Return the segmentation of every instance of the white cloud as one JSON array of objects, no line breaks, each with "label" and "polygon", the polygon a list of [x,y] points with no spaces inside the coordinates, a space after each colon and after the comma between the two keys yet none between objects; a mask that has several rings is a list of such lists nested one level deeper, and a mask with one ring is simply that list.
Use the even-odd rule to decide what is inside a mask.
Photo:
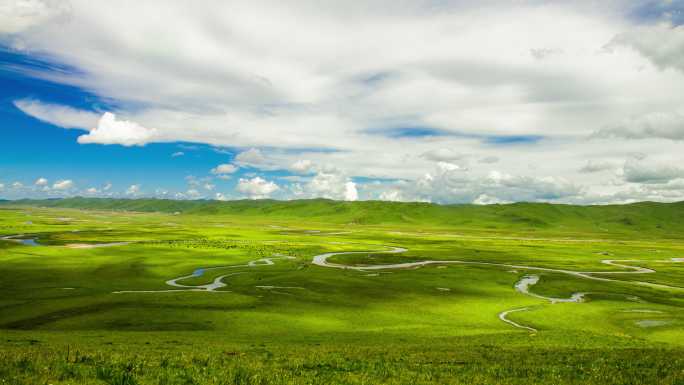
[{"label": "white cloud", "polygon": [[290,170],[294,171],[294,172],[306,174],[306,173],[310,173],[313,169],[313,164],[311,160],[305,159],[301,159],[299,160],[298,160],[290,166]]},{"label": "white cloud", "polygon": [[582,173],[595,173],[604,171],[613,170],[617,167],[614,163],[610,162],[590,160],[579,170]]},{"label": "white cloud", "polygon": [[379,196],[379,200],[386,201],[398,202],[405,201],[405,199],[401,191],[395,189],[391,189],[393,190],[383,191]]},{"label": "white cloud", "polygon": [[239,165],[243,167],[250,167],[263,170],[273,170],[279,168],[276,164],[273,159],[267,158],[262,152],[262,151],[256,148],[251,148],[247,150],[240,153],[235,157],[234,162]]},{"label": "white cloud", "polygon": [[238,169],[239,168],[231,164],[221,164],[211,170],[211,173],[219,175],[224,174],[231,174],[237,171]]},{"label": "white cloud", "polygon": [[204,189],[208,191],[212,191],[215,187],[215,185],[210,183],[205,183],[203,186]]},{"label": "white cloud", "polygon": [[488,194],[481,194],[471,203],[478,205],[486,205],[495,204],[512,203],[509,201],[501,200],[501,199],[487,195]]},{"label": "white cloud", "polygon": [[438,161],[447,162],[451,162],[455,161],[462,160],[468,156],[452,149],[440,148],[423,153],[421,156],[426,159],[433,161],[440,162]]},{"label": "white cloud", "polygon": [[12,188],[16,189],[20,189],[24,187],[24,185],[20,182],[13,182],[11,186],[12,186]]},{"label": "white cloud", "polygon": [[92,195],[98,194],[99,192],[99,190],[98,189],[94,187],[89,187],[91,188],[86,189],[86,193]]},{"label": "white cloud", "polygon": [[191,199],[198,199],[203,197],[203,195],[196,189],[188,189],[185,194],[186,198]]},{"label": "white cloud", "polygon": [[98,122],[97,126],[87,134],[78,137],[78,142],[82,144],[94,143],[101,144],[119,144],[125,146],[144,145],[155,138],[157,134],[157,130],[153,128],[146,128],[134,122],[123,120],[117,120],[115,114],[109,112],[105,112]]},{"label": "white cloud", "polygon": [[666,183],[679,178],[684,178],[684,169],[678,165],[666,164],[651,162],[632,160],[626,162],[623,168],[623,173],[625,181],[632,183],[642,183],[647,184],[662,183]]},{"label": "white cloud", "polygon": [[53,190],[66,190],[71,189],[74,185],[73,181],[71,180],[59,180],[52,185]]},{"label": "white cloud", "polygon": [[230,200],[230,197],[222,193],[217,192],[215,195],[215,199],[219,201],[226,201]]},{"label": "white cloud", "polygon": [[[618,193],[646,196],[670,194],[653,186],[616,187],[606,173],[581,171],[588,162],[618,161],[639,150],[650,157],[668,153],[667,163],[683,165],[681,118],[683,112],[682,27],[651,25],[626,17],[635,2],[624,0],[604,2],[472,2],[376,1],[363,3],[267,2],[229,4],[210,0],[197,4],[150,0],[126,8],[114,2],[72,1],[74,13],[60,25],[40,16],[22,24],[11,20],[0,27],[14,31],[11,44],[20,40],[28,53],[38,52],[56,66],[21,66],[12,69],[24,75],[75,86],[117,106],[116,114],[132,122],[112,120],[104,125],[93,113],[24,100],[22,111],[61,126],[95,130],[81,137],[81,142],[135,144],[178,141],[209,144],[218,148],[247,149],[237,155],[234,164],[263,171],[286,170],[311,176],[311,180],[291,181],[300,185],[302,196],[334,196],[344,200],[345,184],[354,177],[402,179],[401,199],[470,202],[483,195],[502,200],[577,200],[582,193],[600,200]],[[342,175],[328,188],[318,173]],[[382,193],[358,182],[358,195]],[[493,168],[510,179],[496,182],[487,175]],[[47,0],[23,0],[29,4],[48,4]],[[149,18],[161,9],[165,9],[163,18]],[[584,140],[597,131],[601,137],[591,141]],[[436,162],[444,162],[450,166],[435,170]],[[332,163],[337,171],[319,167]],[[502,182],[502,192],[490,191]],[[545,138],[535,143],[534,135]]]},{"label": "white cloud", "polygon": [[140,185],[138,184],[133,184],[128,187],[125,193],[127,194],[125,195],[132,195],[134,196],[139,194],[140,192]]},{"label": "white cloud", "polygon": [[103,191],[108,191],[112,188],[112,184],[111,183],[107,183],[102,187]]},{"label": "white cloud", "polygon": [[280,189],[278,185],[272,182],[257,176],[250,179],[240,178],[236,187],[237,191],[246,195],[251,199],[261,199],[269,197],[273,193]]},{"label": "white cloud", "polygon": [[23,112],[39,120],[64,128],[77,128],[85,130],[91,130],[97,125],[100,115],[89,111],[79,110],[66,106],[44,103],[36,100],[28,99],[21,99],[13,102],[15,106]]},{"label": "white cloud", "polygon": [[301,198],[313,198],[320,197],[330,199],[353,201],[358,200],[359,196],[356,183],[343,173],[335,169],[318,171],[314,176],[304,183],[295,183],[292,191],[294,196]]},{"label": "white cloud", "polygon": [[176,152],[172,153],[171,157],[175,158],[176,157],[180,157],[185,155],[185,153],[180,151],[178,152]]},{"label": "white cloud", "polygon": [[479,163],[488,164],[498,163],[500,160],[500,158],[496,156],[486,156],[488,157],[484,157],[479,160]]},{"label": "white cloud", "polygon": [[440,161],[441,162],[437,162],[437,167],[442,171],[449,171],[466,170],[468,169],[464,167],[457,164],[452,163],[448,162]]},{"label": "white cloud", "polygon": [[34,185],[39,186],[46,186],[48,185],[48,181],[46,178],[40,177],[42,178],[38,178],[34,183]]},{"label": "white cloud", "polygon": [[486,175],[474,175],[467,171],[437,167],[433,172],[427,174],[415,181],[402,181],[390,183],[376,188],[381,190],[378,198],[386,200],[417,201],[425,201],[439,203],[466,203],[487,204],[517,201],[525,201],[562,202],[580,198],[585,194],[582,188],[562,178],[552,177],[538,177],[516,176],[493,170]]},{"label": "white cloud", "polygon": [[684,26],[673,26],[668,23],[659,23],[661,24],[643,26],[620,34],[611,42],[610,47],[621,46],[628,46],[634,49],[650,60],[657,66],[662,69],[672,68],[684,71]]},{"label": "white cloud", "polygon": [[5,185],[1,183],[0,184],[0,190],[3,190],[5,187]]},{"label": "white cloud", "polygon": [[71,10],[69,2],[60,0],[5,0],[0,3],[0,34],[13,34],[21,32],[38,25],[49,22],[53,20],[68,16]]},{"label": "white cloud", "polygon": [[615,124],[598,130],[593,137],[617,137],[630,139],[661,138],[675,140],[684,140],[684,114],[680,112],[671,111],[673,112],[663,112],[649,113],[644,115],[623,120],[621,123]]},{"label": "white cloud", "polygon": [[354,201],[358,200],[358,193],[355,182],[347,181],[349,182],[345,182],[345,188],[344,199],[347,201]]},{"label": "white cloud", "polygon": [[[255,5],[239,4],[240,13],[228,12],[222,2],[206,2],[206,13],[193,6],[151,0],[134,12],[111,5],[94,6],[86,1],[74,0],[75,17],[66,25],[47,25],[23,36],[29,48],[51,52],[55,58],[88,71],[88,77],[68,73],[40,74],[58,81],[81,85],[102,95],[145,107],[125,112],[137,122],[160,130],[157,140],[191,140],[219,145],[299,148],[321,146],[351,150],[366,137],[359,132],[387,121],[392,125],[425,125],[449,132],[461,130],[468,133],[544,134],[582,115],[573,109],[561,109],[547,102],[573,102],[586,95],[585,106],[604,105],[609,98],[594,92],[595,87],[611,92],[638,87],[640,79],[623,82],[624,72],[634,61],[596,52],[624,28],[624,23],[602,13],[570,6],[496,3],[474,6],[463,2],[445,3],[433,8],[417,0],[391,4],[392,12],[379,12],[388,8],[390,3],[381,1],[362,7],[344,5],[322,6],[312,3]],[[558,54],[547,55],[541,64],[528,53],[540,49]],[[156,13],[159,7],[165,8],[165,20],[150,20],[146,13]],[[166,31],[166,40],[153,39],[148,31]],[[361,28],[350,30],[345,21],[351,16]],[[228,35],[211,27],[220,24],[234,32]],[[375,138],[363,147],[370,147],[389,139]],[[169,33],[166,27],[170,21],[177,27]],[[298,43],[296,49],[290,45],[296,35]],[[263,52],[269,52],[269,60],[263,60]],[[480,49],[484,40],[490,49]],[[597,71],[608,76],[594,76]]]}]

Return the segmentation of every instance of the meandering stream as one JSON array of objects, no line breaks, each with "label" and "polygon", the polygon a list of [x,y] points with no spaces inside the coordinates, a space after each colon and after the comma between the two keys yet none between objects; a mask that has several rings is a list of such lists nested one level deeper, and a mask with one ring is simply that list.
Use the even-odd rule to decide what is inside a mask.
[{"label": "meandering stream", "polygon": [[[66,244],[60,247],[76,249],[88,249],[97,248],[118,246],[122,246],[130,244],[132,242],[111,242],[109,243],[80,243]],[[24,234],[20,234],[16,235],[12,235],[8,236],[0,237],[0,240],[2,240],[20,243],[26,246],[47,246],[42,244],[37,241],[37,237],[28,237]]]},{"label": "meandering stream", "polygon": [[43,246],[37,242],[35,237],[31,238],[21,238],[19,237],[24,237],[23,233],[18,235],[14,235],[1,237],[0,240],[4,240],[13,242],[20,243],[27,246]]},{"label": "meandering stream", "polygon": [[[371,271],[397,269],[413,269],[430,265],[438,265],[457,264],[490,266],[532,271],[549,272],[565,274],[586,279],[639,285],[671,290],[684,291],[684,288],[639,281],[625,281],[603,277],[597,277],[593,275],[618,274],[642,274],[655,273],[655,270],[637,266],[626,265],[618,262],[639,262],[635,260],[602,260],[603,264],[621,268],[627,270],[609,271],[595,271],[583,272],[561,269],[499,263],[455,260],[428,260],[412,262],[372,265],[345,265],[327,261],[331,257],[341,255],[370,254],[392,254],[405,253],[407,249],[399,247],[392,247],[388,250],[369,251],[330,252],[314,256],[311,263],[321,267],[360,271]],[[245,264],[222,266],[196,269],[192,274],[183,276],[166,281],[166,284],[176,288],[165,290],[136,290],[118,291],[114,293],[151,293],[189,291],[212,292],[227,292],[216,290],[227,286],[223,279],[246,272],[239,272],[218,276],[210,283],[202,285],[189,285],[180,283],[180,281],[201,276],[208,270],[246,268],[274,265],[274,259],[294,259],[292,257],[277,255],[273,257],[251,261]],[[589,293],[577,292],[566,298],[549,297],[531,292],[530,288],[538,283],[540,278],[538,275],[524,275],[514,286],[515,290],[525,295],[555,303],[581,303]],[[514,327],[532,332],[538,332],[535,328],[517,323],[511,320],[507,316],[512,313],[530,310],[531,306],[503,311],[497,315],[500,320]],[[671,260],[658,262],[684,262],[682,258],[672,258]]]},{"label": "meandering stream", "polygon": [[227,286],[223,281],[225,278],[246,273],[244,272],[239,272],[218,276],[211,283],[202,285],[190,285],[179,283],[181,281],[192,278],[203,276],[206,271],[225,269],[248,268],[252,268],[260,266],[267,266],[274,265],[274,260],[283,259],[295,259],[294,257],[281,255],[274,255],[276,256],[251,261],[245,264],[231,265],[199,268],[194,270],[192,274],[179,277],[168,280],[165,283],[170,286],[178,288],[179,289],[155,290],[126,290],[112,292],[116,294],[127,293],[148,293],[171,292],[189,291],[202,292],[228,292],[226,291],[217,291],[217,289]]},{"label": "meandering stream", "polygon": [[[312,263],[319,266],[328,268],[347,269],[362,271],[393,269],[408,269],[431,265],[461,264],[493,266],[516,269],[558,273],[565,274],[586,279],[609,282],[618,282],[668,290],[684,291],[683,287],[679,287],[640,281],[627,281],[595,276],[593,275],[618,274],[642,274],[655,273],[655,270],[647,268],[622,264],[616,262],[639,262],[635,260],[601,260],[603,264],[622,268],[628,270],[610,271],[595,271],[583,272],[561,269],[487,262],[452,260],[430,260],[391,264],[369,265],[345,265],[328,262],[329,257],[341,255],[380,253],[388,254],[403,253],[408,249],[393,247],[389,250],[376,251],[334,252],[313,256]],[[588,293],[578,292],[573,294],[568,298],[562,298],[548,297],[531,292],[530,288],[539,282],[539,275],[525,275],[513,286],[517,291],[523,294],[548,301],[552,304],[566,302],[582,302]],[[529,307],[503,311],[498,315],[501,320],[515,327],[533,332],[538,331],[530,326],[522,325],[508,319],[507,315],[511,313],[529,310]],[[651,261],[655,262],[666,262],[671,263],[684,262],[683,258],[673,258],[666,261]]]},{"label": "meandering stream", "polygon": [[[608,282],[617,282],[667,290],[684,291],[684,288],[680,287],[641,281],[627,281],[611,278],[607,278],[603,275],[624,274],[646,274],[655,273],[655,270],[643,267],[623,264],[641,262],[637,260],[602,260],[601,263],[623,269],[615,271],[578,271],[531,266],[500,263],[456,260],[428,260],[412,262],[385,264],[363,265],[345,265],[328,261],[332,256],[363,254],[392,254],[405,253],[407,249],[399,247],[392,247],[388,250],[333,252],[313,256],[311,263],[320,267],[362,271],[369,271],[403,269],[413,269],[431,265],[440,265],[457,264],[490,266],[521,270],[558,273],[586,279]],[[167,280],[165,284],[174,288],[163,290],[125,290],[112,292],[117,294],[126,293],[153,293],[186,291],[201,292],[228,292],[217,290],[228,285],[223,281],[229,277],[246,273],[242,271],[226,274],[217,277],[210,283],[199,285],[191,285],[180,283],[185,280],[202,276],[208,271],[223,269],[251,268],[274,265],[274,260],[296,258],[277,254],[269,258],[263,258],[248,262],[244,264],[198,268],[191,274]],[[524,276],[514,284],[514,289],[525,295],[555,303],[578,303],[583,301],[588,293],[582,292],[573,293],[567,298],[558,298],[545,296],[531,292],[530,288],[539,282],[540,276],[531,274]],[[533,332],[537,332],[535,328],[517,323],[511,320],[507,316],[512,313],[530,310],[530,306],[503,311],[498,314],[499,319],[517,328]],[[25,236],[21,234],[1,237],[0,240],[19,242],[28,246],[41,246],[34,238],[20,238]],[[90,244],[74,244],[72,248],[90,248],[127,245],[127,241],[112,243]],[[672,258],[670,260],[650,262],[684,263],[684,258]],[[278,288],[274,286],[261,286],[260,288]],[[290,287],[300,289],[301,287]]]}]

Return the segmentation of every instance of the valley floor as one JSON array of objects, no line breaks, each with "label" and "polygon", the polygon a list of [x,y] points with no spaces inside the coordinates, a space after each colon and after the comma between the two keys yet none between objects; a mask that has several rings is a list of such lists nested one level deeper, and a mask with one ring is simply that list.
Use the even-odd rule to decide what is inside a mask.
[{"label": "valley floor", "polygon": [[574,232],[558,236],[557,232],[513,227],[506,229],[419,226],[403,224],[365,225],[219,215],[189,215],[17,207],[0,210],[0,384],[68,383],[151,384],[305,384],[313,383],[394,384],[462,383],[467,384],[682,384],[684,374],[684,240],[642,233]]}]

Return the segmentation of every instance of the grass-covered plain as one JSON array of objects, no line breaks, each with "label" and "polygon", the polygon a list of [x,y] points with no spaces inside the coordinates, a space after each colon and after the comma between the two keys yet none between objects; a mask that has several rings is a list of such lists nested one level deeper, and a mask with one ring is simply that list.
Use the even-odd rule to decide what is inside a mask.
[{"label": "grass-covered plain", "polygon": [[[0,384],[312,384],[448,384],[684,384],[684,263],[677,262],[684,257],[684,204],[642,204],[625,206],[585,207],[524,204],[480,207],[370,202],[347,203],[318,200],[294,202],[203,202],[78,200],[14,202],[0,206],[0,235],[35,240],[38,246],[12,239],[0,241]],[[453,260],[590,272],[630,271],[606,264],[602,260],[629,260],[623,264],[651,269],[653,273],[597,274],[613,280],[599,281],[557,272],[474,264],[435,264],[418,268],[369,271],[329,268],[311,264],[314,255],[339,251],[369,251],[330,257],[329,262],[347,265],[372,265],[431,260]],[[568,299],[574,292],[588,293],[582,303],[557,303],[520,293],[513,288],[522,277],[533,274],[540,278],[530,291],[542,296]],[[199,268],[223,267],[178,282],[186,286],[206,285],[222,275],[225,286],[212,291],[183,291],[164,282],[191,274]],[[512,322],[539,330],[535,333],[501,321],[501,311],[527,308],[507,315]],[[406,253],[385,254],[388,247],[406,247]],[[273,264],[241,265],[271,257]],[[84,247],[109,243],[108,247]]]}]

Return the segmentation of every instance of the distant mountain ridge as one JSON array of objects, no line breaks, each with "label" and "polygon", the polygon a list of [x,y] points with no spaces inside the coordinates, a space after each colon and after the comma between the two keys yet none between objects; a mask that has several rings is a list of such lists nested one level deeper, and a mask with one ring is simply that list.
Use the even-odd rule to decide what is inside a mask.
[{"label": "distant mountain ridge", "polygon": [[201,200],[188,201],[157,199],[75,198],[40,200],[20,200],[0,202],[0,207],[19,206],[47,207],[96,210],[114,210],[211,215],[247,216],[274,219],[298,219],[339,224],[390,225],[412,225],[469,229],[562,232],[592,232],[629,233],[637,231],[643,234],[684,238],[684,202],[671,203],[644,202],[622,205],[586,206],[540,203],[518,203],[484,206],[467,204],[451,205],[411,202],[365,201],[348,202],[319,199],[283,201],[273,200],[247,200],[225,201]]}]

